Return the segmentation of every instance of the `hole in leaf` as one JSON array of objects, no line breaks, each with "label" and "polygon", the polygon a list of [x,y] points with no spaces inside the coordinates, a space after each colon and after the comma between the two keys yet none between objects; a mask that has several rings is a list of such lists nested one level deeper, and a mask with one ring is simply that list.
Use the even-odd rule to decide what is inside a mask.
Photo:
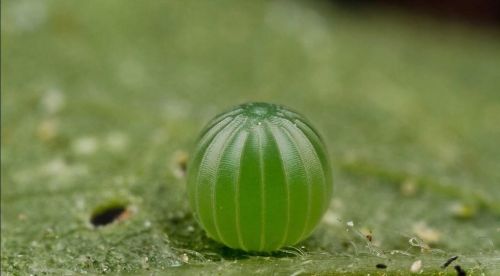
[{"label": "hole in leaf", "polygon": [[100,206],[95,209],[91,216],[90,221],[94,227],[98,227],[107,225],[115,221],[125,219],[129,217],[130,213],[126,205],[127,204],[113,202],[113,203],[105,205]]}]

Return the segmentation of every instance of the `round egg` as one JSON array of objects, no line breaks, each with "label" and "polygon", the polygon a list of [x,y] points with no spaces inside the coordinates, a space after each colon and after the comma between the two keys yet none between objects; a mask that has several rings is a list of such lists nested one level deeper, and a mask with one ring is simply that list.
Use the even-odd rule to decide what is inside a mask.
[{"label": "round egg", "polygon": [[188,168],[188,193],[191,207],[196,219],[209,237],[232,248],[257,252],[270,252],[285,246],[293,245],[308,237],[318,224],[329,205],[333,186],[331,170],[325,145],[319,134],[303,116],[282,106],[268,103],[247,103],[239,106],[214,118],[201,133]]}]

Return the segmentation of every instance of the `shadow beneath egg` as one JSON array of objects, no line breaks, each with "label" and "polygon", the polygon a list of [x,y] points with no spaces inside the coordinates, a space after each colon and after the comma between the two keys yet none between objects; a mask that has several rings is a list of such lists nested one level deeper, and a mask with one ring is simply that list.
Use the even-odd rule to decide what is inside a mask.
[{"label": "shadow beneath egg", "polygon": [[[265,257],[282,258],[299,257],[305,253],[296,247],[286,247],[274,252],[247,252],[242,250],[230,248],[211,239],[206,234],[198,225],[191,213],[179,213],[169,215],[164,222],[164,230],[168,235],[170,244],[175,250],[188,255],[193,259],[203,261],[239,260],[246,259],[253,257]],[[300,244],[307,243],[308,239]]]}]

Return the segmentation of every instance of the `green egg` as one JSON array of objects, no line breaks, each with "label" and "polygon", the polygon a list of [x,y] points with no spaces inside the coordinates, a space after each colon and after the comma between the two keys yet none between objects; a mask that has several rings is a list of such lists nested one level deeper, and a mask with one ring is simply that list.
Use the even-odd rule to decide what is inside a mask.
[{"label": "green egg", "polygon": [[232,248],[258,252],[270,252],[285,246],[293,245],[309,236],[320,221],[328,207],[332,194],[332,175],[325,145],[318,133],[303,116],[282,106],[265,103],[247,103],[214,118],[202,132],[188,168],[188,191],[191,207],[196,219],[209,237]]}]

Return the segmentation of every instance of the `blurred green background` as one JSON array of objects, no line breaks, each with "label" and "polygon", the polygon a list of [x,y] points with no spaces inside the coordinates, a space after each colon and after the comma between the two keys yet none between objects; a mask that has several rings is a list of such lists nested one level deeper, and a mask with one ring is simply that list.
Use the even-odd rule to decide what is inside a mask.
[{"label": "blurred green background", "polygon": [[[253,273],[295,275],[349,273],[354,274],[410,273],[415,272],[455,274],[453,266],[458,264],[470,274],[500,274],[500,32],[496,29],[434,19],[375,7],[355,11],[342,9],[334,3],[317,1],[104,1],[9,0],[1,3],[1,125],[1,275],[94,273],[245,274]],[[265,257],[231,250],[208,239],[192,218],[187,204],[183,167],[201,128],[216,114],[247,101],[265,101],[286,105],[305,115],[325,137],[333,165],[335,192],[331,207],[320,226],[308,240]],[[89,222],[92,214],[112,206],[126,208],[117,221],[97,229]],[[439,266],[455,254],[460,258],[445,270]],[[387,269],[375,268],[382,262]]]}]

